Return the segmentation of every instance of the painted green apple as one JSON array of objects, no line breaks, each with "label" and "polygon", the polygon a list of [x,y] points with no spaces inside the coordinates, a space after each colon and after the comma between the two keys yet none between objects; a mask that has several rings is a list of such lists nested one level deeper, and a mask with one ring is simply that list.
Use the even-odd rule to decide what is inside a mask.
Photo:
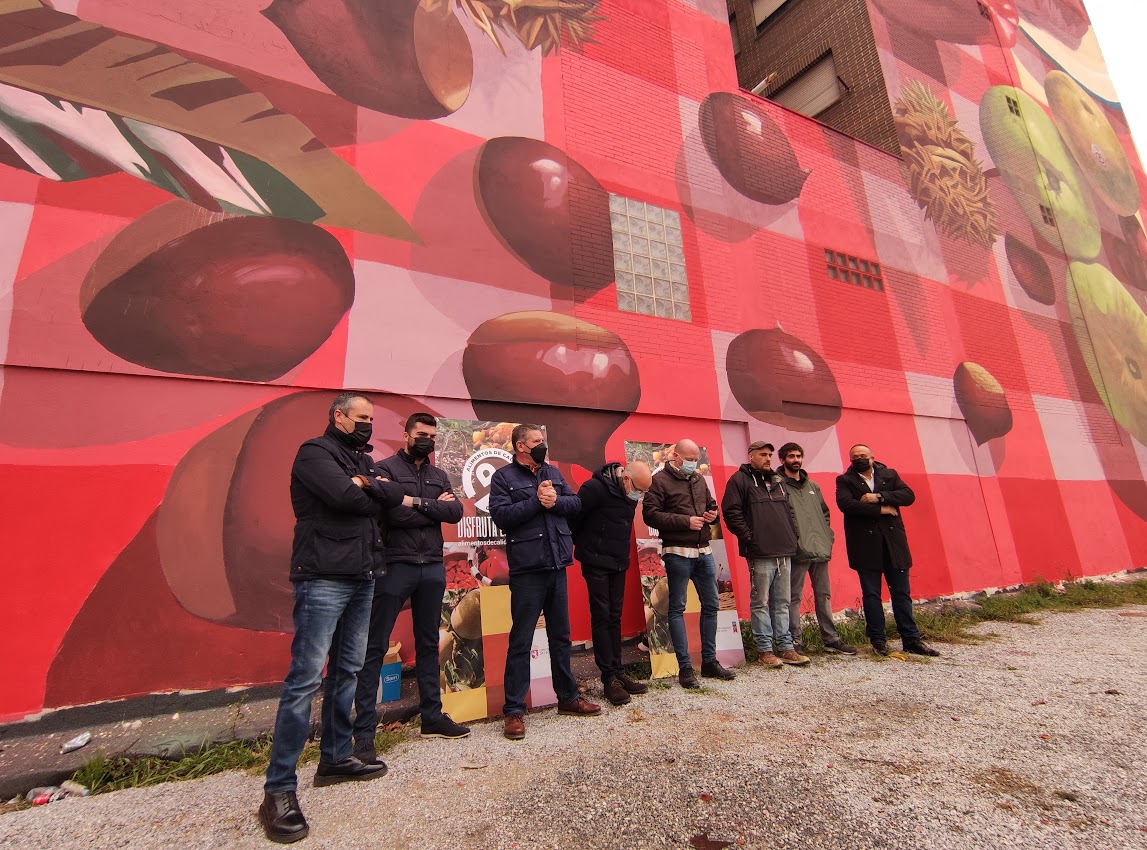
[{"label": "painted green apple", "polygon": [[1147,445],[1147,317],[1132,295],[1108,269],[1100,264],[1075,262],[1070,265],[1067,286],[1073,329],[1089,373],[1101,399],[1118,423],[1140,442]]},{"label": "painted green apple", "polygon": [[1122,216],[1131,216],[1138,212],[1140,201],[1140,191],[1133,170],[1117,135],[1102,109],[1088,93],[1068,75],[1060,71],[1050,71],[1045,79],[1045,89],[1054,122],[1085,178],[1098,197],[1110,208]]},{"label": "painted green apple", "polygon": [[996,86],[987,91],[980,103],[980,122],[985,144],[1008,189],[1037,233],[1051,245],[1080,260],[1094,259],[1101,250],[1101,234],[1089,188],[1053,122],[1038,102],[1018,89],[1008,86]]}]

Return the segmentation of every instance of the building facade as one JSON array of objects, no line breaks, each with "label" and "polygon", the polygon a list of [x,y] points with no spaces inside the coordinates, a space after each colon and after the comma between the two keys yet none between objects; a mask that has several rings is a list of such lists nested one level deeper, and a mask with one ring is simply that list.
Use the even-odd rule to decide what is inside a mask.
[{"label": "building facade", "polygon": [[729,0],[730,26],[735,30],[734,47],[739,86],[816,119],[841,132],[898,155],[899,145],[866,0]]},{"label": "building facade", "polygon": [[[864,441],[918,493],[905,515],[920,598],[1147,565],[1147,265],[1141,214],[1143,171],[1083,9],[1075,1],[869,0],[866,13],[900,147],[893,155],[741,90],[724,0],[588,0],[559,11],[489,0],[482,7],[437,0],[165,0],[0,0],[0,460],[5,588],[2,614],[17,647],[0,662],[0,718],[12,720],[52,708],[160,692],[274,682],[285,672],[290,637],[288,469],[299,442],[321,432],[333,392],[349,386],[375,397],[376,454],[394,452],[409,413],[429,409],[441,422],[438,456],[470,503],[446,553],[456,568],[444,611],[457,692],[497,687],[504,555],[483,511],[483,483],[505,449],[505,423],[539,422],[548,428],[553,457],[576,483],[597,465],[689,436],[704,446],[717,496],[754,439],[801,442],[811,476],[830,492],[852,444]],[[656,545],[648,539],[636,553],[626,629],[655,631]],[[832,568],[835,605],[853,608],[860,591],[839,547]],[[729,554],[729,596],[746,613],[746,564]],[[575,640],[589,637],[574,567]]]}]

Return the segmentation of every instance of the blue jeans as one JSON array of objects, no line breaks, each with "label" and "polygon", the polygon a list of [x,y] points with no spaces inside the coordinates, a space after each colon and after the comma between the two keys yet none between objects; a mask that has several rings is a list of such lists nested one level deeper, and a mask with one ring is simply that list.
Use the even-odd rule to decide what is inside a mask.
[{"label": "blue jeans", "polygon": [[687,600],[688,583],[692,580],[701,604],[700,626],[702,662],[716,661],[716,636],[719,599],[716,578],[716,564],[711,554],[703,554],[696,558],[688,558],[674,554],[664,554],[663,559],[665,564],[669,590],[668,622],[671,638],[680,668],[692,667],[684,616]]},{"label": "blue jeans", "polygon": [[420,695],[421,720],[427,724],[440,720],[442,713],[438,645],[446,580],[443,562],[424,564],[390,561],[385,575],[376,580],[370,619],[369,638],[364,661],[359,674],[355,701],[356,711],[353,733],[356,751],[372,750],[378,723],[377,700],[381,669],[395,622],[406,601],[410,600],[416,656],[416,672]]},{"label": "blue jeans", "polygon": [[527,707],[525,702],[531,679],[531,647],[539,616],[544,613],[550,656],[552,681],[559,705],[578,699],[579,693],[571,668],[571,651],[566,570],[562,568],[510,575],[509,582],[512,625],[509,637],[504,679],[505,699],[503,710],[504,715],[524,714]]},{"label": "blue jeans", "polygon": [[775,651],[779,653],[793,649],[794,645],[789,626],[790,582],[790,557],[772,558],[750,558],[751,581],[750,616],[752,629],[758,650],[763,653]]},{"label": "blue jeans", "polygon": [[[269,793],[293,792],[297,786],[296,768],[310,731],[311,701],[321,684],[323,689],[320,761],[331,764],[347,758],[352,754],[351,718],[358,673],[364,661],[374,586],[374,581],[346,581],[315,579],[295,582],[293,617],[295,632],[291,648],[291,664],[285,680],[277,713],[265,789]],[[327,679],[322,683],[324,662],[328,667]]]}]

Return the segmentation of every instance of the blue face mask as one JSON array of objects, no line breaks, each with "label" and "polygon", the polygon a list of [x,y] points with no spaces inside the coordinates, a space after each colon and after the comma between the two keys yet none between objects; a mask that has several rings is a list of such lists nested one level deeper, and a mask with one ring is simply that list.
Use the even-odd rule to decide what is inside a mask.
[{"label": "blue face mask", "polygon": [[698,461],[686,461],[682,460],[680,468],[681,472],[687,475],[693,474],[697,469],[698,465]]},{"label": "blue face mask", "polygon": [[626,495],[631,501],[636,502],[640,501],[642,494],[641,492],[634,490],[630,490]]}]

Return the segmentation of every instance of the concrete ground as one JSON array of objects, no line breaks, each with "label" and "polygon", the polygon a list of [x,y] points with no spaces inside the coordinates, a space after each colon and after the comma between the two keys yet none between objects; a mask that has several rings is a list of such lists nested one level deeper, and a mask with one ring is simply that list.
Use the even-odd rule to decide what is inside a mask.
[{"label": "concrete ground", "polygon": [[[1040,626],[985,624],[998,637],[979,645],[943,646],[940,659],[818,658],[809,669],[746,669],[731,683],[709,683],[701,694],[662,688],[597,718],[560,718],[551,710],[528,716],[525,741],[505,741],[498,722],[479,723],[466,741],[410,740],[389,754],[390,774],[381,780],[313,789],[311,765],[300,771],[300,801],[313,829],[306,848],[704,848],[977,848],[1147,848],[1147,776],[1142,729],[1147,728],[1147,607],[1049,615]],[[234,772],[200,780],[71,800],[0,816],[0,846],[15,848],[268,848],[254,815],[261,796],[261,777]]]}]

